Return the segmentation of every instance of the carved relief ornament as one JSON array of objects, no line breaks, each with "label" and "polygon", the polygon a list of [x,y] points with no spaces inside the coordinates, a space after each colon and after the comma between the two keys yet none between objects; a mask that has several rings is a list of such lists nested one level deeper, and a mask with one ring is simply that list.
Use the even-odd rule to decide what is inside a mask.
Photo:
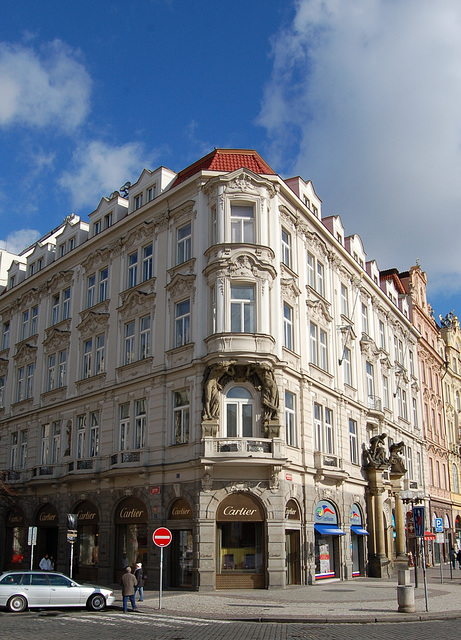
[{"label": "carved relief ornament", "polygon": [[93,311],[86,311],[81,313],[82,320],[77,327],[80,332],[82,337],[92,336],[105,331],[108,327],[110,315],[109,313],[97,313]]},{"label": "carved relief ornament", "polygon": [[52,327],[46,330],[46,337],[43,344],[45,351],[50,352],[54,351],[61,350],[67,347],[70,343],[71,332],[67,330],[62,330]]},{"label": "carved relief ornament", "polygon": [[36,360],[37,347],[25,342],[20,344],[14,358],[17,366],[21,366]]},{"label": "carved relief ornament", "polygon": [[153,311],[155,296],[155,292],[147,293],[137,290],[131,290],[122,294],[122,304],[118,309],[123,320],[124,319],[139,314],[144,314]]},{"label": "carved relief ornament", "polygon": [[196,276],[192,274],[176,274],[170,283],[166,287],[170,297],[170,300],[175,300],[180,298],[186,294],[191,297],[191,301],[194,302],[196,289],[195,284]]}]

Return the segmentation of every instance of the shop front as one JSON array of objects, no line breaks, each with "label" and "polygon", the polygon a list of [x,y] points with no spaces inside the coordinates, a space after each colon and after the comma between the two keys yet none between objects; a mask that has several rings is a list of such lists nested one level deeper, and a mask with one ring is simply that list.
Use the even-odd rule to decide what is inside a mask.
[{"label": "shop front", "polygon": [[80,580],[85,581],[97,581],[98,575],[99,543],[99,513],[97,508],[91,501],[84,501],[76,506],[73,512],[77,514],[78,518],[77,525],[77,541],[74,550],[74,562],[73,575]]},{"label": "shop front", "polygon": [[363,526],[362,512],[359,506],[355,502],[352,506],[350,514],[351,551],[352,563],[352,576],[356,577],[365,575],[365,546],[364,544],[365,536],[370,535]]},{"label": "shop front", "polygon": [[57,510],[52,504],[48,503],[39,508],[36,516],[37,536],[37,544],[34,556],[34,568],[37,568],[41,559],[47,553],[53,560],[55,569],[59,570],[63,570],[65,566],[65,558],[58,558],[58,547],[59,519]]},{"label": "shop front", "polygon": [[116,507],[114,521],[116,532],[115,573],[114,577],[115,582],[119,583],[122,575],[128,565],[134,569],[137,562],[141,562],[143,566],[147,566],[147,552],[148,548],[147,525],[148,515],[146,506],[142,501],[134,497],[130,497],[121,501]]},{"label": "shop front", "polygon": [[15,507],[8,512],[6,520],[6,527],[5,564],[5,568],[10,569],[21,569],[26,568],[26,563],[25,556],[29,555],[27,540],[28,531],[25,525],[25,519],[23,511],[19,507]]},{"label": "shop front", "polygon": [[290,499],[287,503],[285,511],[285,522],[286,520],[285,537],[286,567],[286,584],[289,585],[301,584],[301,545],[300,541],[301,529],[301,519],[299,506],[294,500]]},{"label": "shop front", "polygon": [[314,518],[315,542],[315,580],[340,577],[340,537],[346,534],[338,527],[338,517],[336,508],[331,501],[323,500],[316,504]]},{"label": "shop front", "polygon": [[193,550],[192,509],[188,501],[182,498],[178,498],[173,504],[170,509],[167,526],[172,532],[172,540],[170,562],[170,586],[174,588],[183,588],[188,589],[193,587]]},{"label": "shop front", "polygon": [[225,498],[219,505],[216,516],[217,524],[217,562],[216,589],[245,588],[265,588],[265,540],[264,527],[265,517],[262,505],[251,494],[235,493]]}]

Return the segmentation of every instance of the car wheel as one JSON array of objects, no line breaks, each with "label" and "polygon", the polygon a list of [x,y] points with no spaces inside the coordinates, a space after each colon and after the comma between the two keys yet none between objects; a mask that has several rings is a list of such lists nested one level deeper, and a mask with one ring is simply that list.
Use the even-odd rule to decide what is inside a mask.
[{"label": "car wheel", "polygon": [[87,600],[87,609],[94,611],[100,611],[104,609],[106,605],[105,597],[101,594],[94,594]]},{"label": "car wheel", "polygon": [[14,595],[9,599],[7,604],[8,608],[11,612],[24,612],[27,608],[27,601],[25,597],[20,595]]}]

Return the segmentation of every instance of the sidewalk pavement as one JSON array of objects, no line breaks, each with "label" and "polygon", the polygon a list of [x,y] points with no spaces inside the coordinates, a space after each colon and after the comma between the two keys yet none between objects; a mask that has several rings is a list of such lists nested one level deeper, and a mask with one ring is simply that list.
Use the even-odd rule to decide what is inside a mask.
[{"label": "sidewalk pavement", "polygon": [[[418,569],[418,587],[415,591],[415,613],[398,613],[397,588],[397,577],[381,579],[357,578],[347,581],[330,581],[312,586],[290,586],[284,589],[258,590],[221,590],[212,592],[162,591],[162,606],[159,611],[159,591],[144,589],[144,602],[137,603],[140,612],[156,612],[165,615],[196,617],[204,619],[270,622],[352,623],[417,621],[422,620],[440,620],[450,618],[461,618],[461,569],[452,569],[452,578],[450,578],[450,568],[447,563],[443,568],[443,583],[441,583],[440,566],[428,568],[426,572],[428,611],[426,611],[426,602],[422,568]],[[117,607],[121,602],[121,593],[115,589]],[[411,573],[411,583],[414,584],[414,569]]]}]

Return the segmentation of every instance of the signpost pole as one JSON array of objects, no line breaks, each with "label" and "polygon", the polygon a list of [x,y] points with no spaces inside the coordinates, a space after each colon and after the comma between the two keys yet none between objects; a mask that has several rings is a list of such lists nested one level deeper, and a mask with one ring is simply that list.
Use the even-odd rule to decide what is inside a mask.
[{"label": "signpost pole", "polygon": [[160,572],[159,593],[159,611],[162,607],[162,593],[163,573],[163,547],[161,547],[160,550]]},{"label": "signpost pole", "polygon": [[419,547],[419,538],[415,538],[415,588],[418,588],[418,572],[419,552],[420,552]]},{"label": "signpost pole", "polygon": [[163,574],[163,548],[167,546],[171,543],[172,539],[172,534],[170,530],[165,527],[158,527],[154,532],[152,537],[153,541],[156,546],[160,547],[160,561],[159,596],[159,610],[162,606],[162,596]]},{"label": "signpost pole", "polygon": [[30,568],[31,572],[33,570],[33,566],[34,548],[36,544],[37,536],[37,527],[29,527],[28,530],[28,543],[31,548]]},{"label": "signpost pole", "polygon": [[428,612],[428,594],[427,589],[426,570],[426,566],[425,549],[424,538],[423,536],[422,545],[422,552],[423,572],[424,586],[425,596],[425,600],[426,612]]}]

